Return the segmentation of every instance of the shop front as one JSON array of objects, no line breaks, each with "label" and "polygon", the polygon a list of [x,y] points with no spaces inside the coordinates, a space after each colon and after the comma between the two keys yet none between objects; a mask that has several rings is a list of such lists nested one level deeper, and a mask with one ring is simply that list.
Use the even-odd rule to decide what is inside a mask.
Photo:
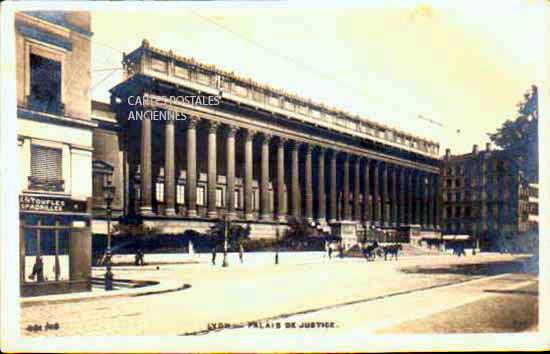
[{"label": "shop front", "polygon": [[20,274],[21,296],[36,296],[40,295],[87,291],[91,291],[91,236],[89,203],[85,201],[74,200],[67,198],[43,196],[21,195],[19,200],[20,210]]}]

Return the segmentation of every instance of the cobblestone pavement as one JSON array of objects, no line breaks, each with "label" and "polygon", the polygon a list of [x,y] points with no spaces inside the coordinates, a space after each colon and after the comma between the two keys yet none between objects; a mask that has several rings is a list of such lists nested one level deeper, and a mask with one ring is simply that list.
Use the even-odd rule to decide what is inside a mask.
[{"label": "cobblestone pavement", "polygon": [[[513,270],[502,262],[517,261],[518,257],[507,255],[478,255],[459,258],[445,255],[403,258],[398,261],[385,261],[367,262],[362,259],[320,259],[316,262],[296,263],[282,257],[282,263],[277,266],[267,264],[255,266],[240,265],[232,259],[229,268],[204,264],[175,265],[144,269],[128,268],[124,270],[115,270],[115,277],[123,279],[161,280],[166,279],[180,281],[191,285],[191,289],[163,294],[123,298],[109,298],[80,302],[28,306],[21,309],[21,329],[24,336],[124,335],[171,335],[194,334],[206,332],[215,324],[236,324],[270,318],[280,318],[314,311],[322,313],[331,308],[348,303],[361,303],[373,298],[396,294],[412,293],[420,289],[441,286],[486,277],[485,270],[499,267],[504,271]],[[25,329],[31,324],[59,323],[59,330],[32,332]],[[452,290],[447,301],[453,301]],[[487,263],[496,267],[486,267]],[[98,276],[102,270],[96,270]]]}]

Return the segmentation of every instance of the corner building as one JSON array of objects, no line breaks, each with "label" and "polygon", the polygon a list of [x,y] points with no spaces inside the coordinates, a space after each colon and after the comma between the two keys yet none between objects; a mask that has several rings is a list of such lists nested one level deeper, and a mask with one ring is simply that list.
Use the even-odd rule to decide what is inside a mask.
[{"label": "corner building", "polygon": [[[305,220],[327,230],[337,225],[348,224],[352,227],[338,228],[360,235],[369,227],[392,229],[413,225],[425,232],[438,232],[437,200],[439,181],[438,144],[270,87],[202,63],[151,46],[145,39],[139,48],[124,56],[125,79],[111,89],[111,104],[92,103],[97,109],[93,119],[101,123],[102,134],[94,136],[94,161],[113,167],[121,218],[136,217],[146,224],[160,227],[163,233],[179,234],[188,229],[204,231],[217,219],[227,216],[236,222],[251,225],[252,237],[275,237],[276,227],[284,227],[290,217]],[[158,115],[156,111],[169,111],[185,116],[185,120],[168,120],[132,119],[138,112]],[[204,103],[216,96],[220,104],[209,105],[173,100],[169,97],[202,96]],[[101,187],[94,189],[94,213],[101,215]],[[116,152],[97,146],[106,144],[117,148]],[[144,97],[141,105],[132,104],[137,96]],[[93,228],[102,230],[101,221],[98,217]]]},{"label": "corner building", "polygon": [[90,95],[91,77],[91,20],[89,12],[32,11],[15,13],[17,123],[18,155],[20,179],[16,185],[19,190],[20,230],[20,277],[21,295],[26,296],[90,290],[92,236],[91,231],[92,164],[93,136],[96,125],[91,119],[91,99]]},{"label": "corner building", "polygon": [[448,148],[442,163],[442,224],[443,238],[447,235],[470,235],[472,239],[481,249],[488,249],[494,247],[498,238],[502,236],[509,236],[520,237],[531,229],[537,227],[536,216],[538,205],[536,184],[530,184],[522,172],[522,166],[505,151],[492,149],[488,142],[484,151],[478,150],[478,145],[474,145],[471,153],[453,156]]}]

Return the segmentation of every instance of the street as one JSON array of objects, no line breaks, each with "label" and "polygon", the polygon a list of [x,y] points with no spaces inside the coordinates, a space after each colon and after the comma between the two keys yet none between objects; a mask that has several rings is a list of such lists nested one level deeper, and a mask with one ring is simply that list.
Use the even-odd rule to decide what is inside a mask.
[{"label": "street", "polygon": [[[228,268],[221,268],[221,254],[215,267],[205,261],[207,255],[197,264],[149,266],[143,268],[133,267],[114,268],[115,279],[131,279],[165,281],[178,281],[191,287],[187,289],[152,295],[95,299],[82,302],[70,302],[51,304],[34,304],[22,307],[21,329],[24,336],[125,335],[204,335],[216,337],[241,333],[289,333],[298,331],[349,335],[355,333],[415,333],[502,332],[533,330],[537,328],[538,296],[536,274],[525,271],[524,257],[495,254],[484,254],[457,258],[449,255],[401,257],[398,261],[382,261],[368,262],[360,258],[328,259],[319,254],[315,257],[309,256],[302,259],[281,254],[281,264],[276,266],[269,262],[254,264],[240,264],[235,255],[230,255]],[[27,330],[28,326],[48,323],[59,323],[57,330],[35,332]],[[102,276],[104,269],[94,269],[94,276]],[[273,255],[263,254],[268,261]]]}]

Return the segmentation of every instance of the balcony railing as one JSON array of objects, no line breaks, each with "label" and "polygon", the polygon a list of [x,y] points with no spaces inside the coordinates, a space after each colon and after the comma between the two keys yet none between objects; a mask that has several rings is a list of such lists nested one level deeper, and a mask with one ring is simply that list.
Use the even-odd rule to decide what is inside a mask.
[{"label": "balcony railing", "polygon": [[60,179],[47,179],[30,176],[28,177],[29,185],[29,189],[34,190],[38,190],[54,192],[60,192],[64,191],[64,180]]}]

